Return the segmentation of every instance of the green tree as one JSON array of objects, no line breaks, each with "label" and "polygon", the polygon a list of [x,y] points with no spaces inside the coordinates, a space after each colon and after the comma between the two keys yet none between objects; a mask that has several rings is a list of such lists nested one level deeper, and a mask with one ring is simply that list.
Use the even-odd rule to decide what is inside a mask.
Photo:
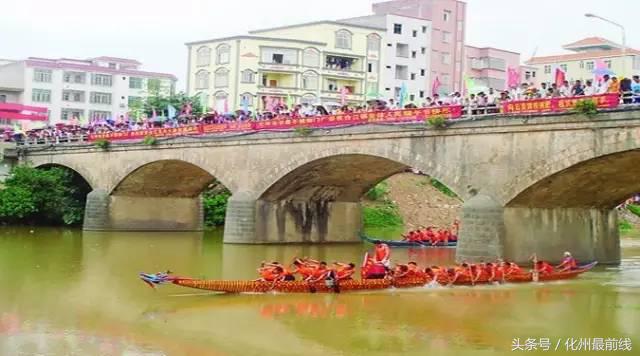
[{"label": "green tree", "polygon": [[231,192],[219,182],[215,180],[207,189],[203,194],[203,204],[205,225],[210,227],[221,226],[225,223],[226,212],[228,201],[231,195]]},{"label": "green tree", "polygon": [[56,225],[63,224],[70,225],[82,223],[86,195],[91,188],[82,179],[77,177],[69,170],[56,167],[44,169],[38,169],[26,166],[16,166],[5,182],[5,187],[0,193],[0,223],[22,223],[44,225]]},{"label": "green tree", "polygon": [[164,96],[159,93],[159,91],[153,91],[149,88],[150,95],[145,99],[131,103],[129,116],[136,117],[138,113],[142,114],[146,114],[147,117],[151,117],[155,108],[157,115],[162,116],[166,112],[169,105],[173,106],[179,112],[183,106],[189,102],[191,102],[193,113],[202,113],[201,103],[198,97],[191,97],[182,92],[168,96]]}]

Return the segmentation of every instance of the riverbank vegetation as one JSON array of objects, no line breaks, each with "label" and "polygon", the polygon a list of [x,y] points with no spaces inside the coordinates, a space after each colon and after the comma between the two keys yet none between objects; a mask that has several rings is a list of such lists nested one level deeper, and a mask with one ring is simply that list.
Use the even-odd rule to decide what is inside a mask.
[{"label": "riverbank vegetation", "polygon": [[4,183],[4,189],[0,190],[0,224],[52,225],[78,225],[82,223],[86,196],[91,189],[84,180],[69,170],[57,167],[43,168],[34,168],[26,166],[16,166]]},{"label": "riverbank vegetation", "polygon": [[215,181],[214,183],[210,184],[208,188],[204,191],[203,196],[204,222],[207,227],[212,227],[223,226],[225,222],[226,212],[228,200],[231,196],[231,192],[219,182]]},{"label": "riverbank vegetation", "polygon": [[364,204],[362,212],[363,222],[364,228],[393,227],[403,226],[404,222],[400,214],[400,210],[396,203],[390,200],[388,195],[389,191],[389,184],[385,181],[380,183],[368,191],[365,196],[369,204]]}]

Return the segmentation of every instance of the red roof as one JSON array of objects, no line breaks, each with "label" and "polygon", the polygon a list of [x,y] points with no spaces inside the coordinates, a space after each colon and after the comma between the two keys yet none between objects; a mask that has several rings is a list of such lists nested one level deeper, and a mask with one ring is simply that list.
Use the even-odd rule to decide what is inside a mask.
[{"label": "red roof", "polygon": [[[609,50],[591,51],[575,53],[560,55],[550,56],[534,57],[525,62],[526,64],[530,65],[548,63],[554,63],[566,61],[588,60],[591,59],[604,58],[619,57],[623,55],[623,49],[615,49],[613,50]],[[640,51],[633,49],[626,49],[626,55],[640,55]]]}]

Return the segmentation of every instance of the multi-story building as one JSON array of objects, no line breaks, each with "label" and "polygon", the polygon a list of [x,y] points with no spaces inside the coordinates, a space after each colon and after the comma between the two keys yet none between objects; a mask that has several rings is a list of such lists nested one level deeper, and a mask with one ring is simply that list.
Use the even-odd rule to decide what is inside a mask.
[{"label": "multi-story building", "polygon": [[190,95],[198,95],[206,101],[208,106],[222,112],[248,106],[252,109],[268,110],[273,106],[281,102],[339,104],[344,100],[350,104],[363,104],[368,92],[378,92],[380,87],[380,62],[382,57],[381,45],[385,27],[358,25],[333,21],[322,21],[254,31],[247,35],[187,43],[188,51],[188,71],[187,90]]},{"label": "multi-story building", "polygon": [[51,59],[31,57],[25,60],[17,61],[0,66],[0,96],[5,102],[49,108],[49,124],[67,121],[73,119],[79,120],[117,118],[125,117],[129,111],[129,105],[153,93],[168,95],[174,92],[177,78],[171,74],[147,72],[139,70],[141,63],[135,60],[109,57],[100,57],[83,60],[71,59]]},{"label": "multi-story building", "polygon": [[[517,73],[520,72],[520,55],[519,53],[488,47],[476,47],[467,45],[465,48],[465,58],[466,56],[465,71],[466,75],[469,79],[473,80],[475,85],[501,90],[507,89],[508,72],[510,68]],[[519,74],[518,81],[520,81]]]},{"label": "multi-story building", "polygon": [[589,37],[563,46],[564,49],[573,52],[558,55],[534,57],[526,61],[526,65],[536,68],[538,82],[555,82],[555,69],[560,68],[566,73],[565,78],[570,81],[577,80],[586,80],[594,78],[594,71],[599,65],[619,76],[630,76],[640,72],[640,50],[625,48],[621,45],[603,38],[595,37]]},{"label": "multi-story building", "polygon": [[372,15],[342,20],[342,21],[356,24],[367,25],[386,28],[386,32],[383,38],[384,63],[374,63],[374,65],[381,65],[381,91],[378,95],[384,99],[393,98],[398,101],[403,84],[406,89],[408,102],[420,103],[429,95],[431,88],[430,84],[431,28],[431,22],[427,20],[413,17],[394,15]]},{"label": "multi-story building", "polygon": [[[441,85],[439,89],[440,95],[461,90],[463,86],[464,60],[464,48],[466,20],[466,4],[458,0],[394,0],[373,4],[373,13],[378,14],[391,14],[416,17],[431,21],[431,35],[424,46],[432,50],[428,60],[431,73],[428,77],[432,83],[437,78]],[[431,82],[427,87],[431,88]]]}]

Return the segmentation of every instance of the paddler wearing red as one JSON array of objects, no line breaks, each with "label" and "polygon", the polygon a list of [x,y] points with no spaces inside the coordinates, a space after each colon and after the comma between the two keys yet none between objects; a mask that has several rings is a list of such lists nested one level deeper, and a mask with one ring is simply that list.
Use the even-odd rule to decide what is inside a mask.
[{"label": "paddler wearing red", "polygon": [[376,243],[375,245],[375,249],[374,262],[379,263],[383,265],[388,268],[390,265],[390,250],[389,246],[383,243]]},{"label": "paddler wearing red", "polygon": [[571,271],[569,270],[577,269],[577,263],[575,259],[573,257],[570,252],[564,252],[564,257],[561,264],[556,267],[560,272]]}]

